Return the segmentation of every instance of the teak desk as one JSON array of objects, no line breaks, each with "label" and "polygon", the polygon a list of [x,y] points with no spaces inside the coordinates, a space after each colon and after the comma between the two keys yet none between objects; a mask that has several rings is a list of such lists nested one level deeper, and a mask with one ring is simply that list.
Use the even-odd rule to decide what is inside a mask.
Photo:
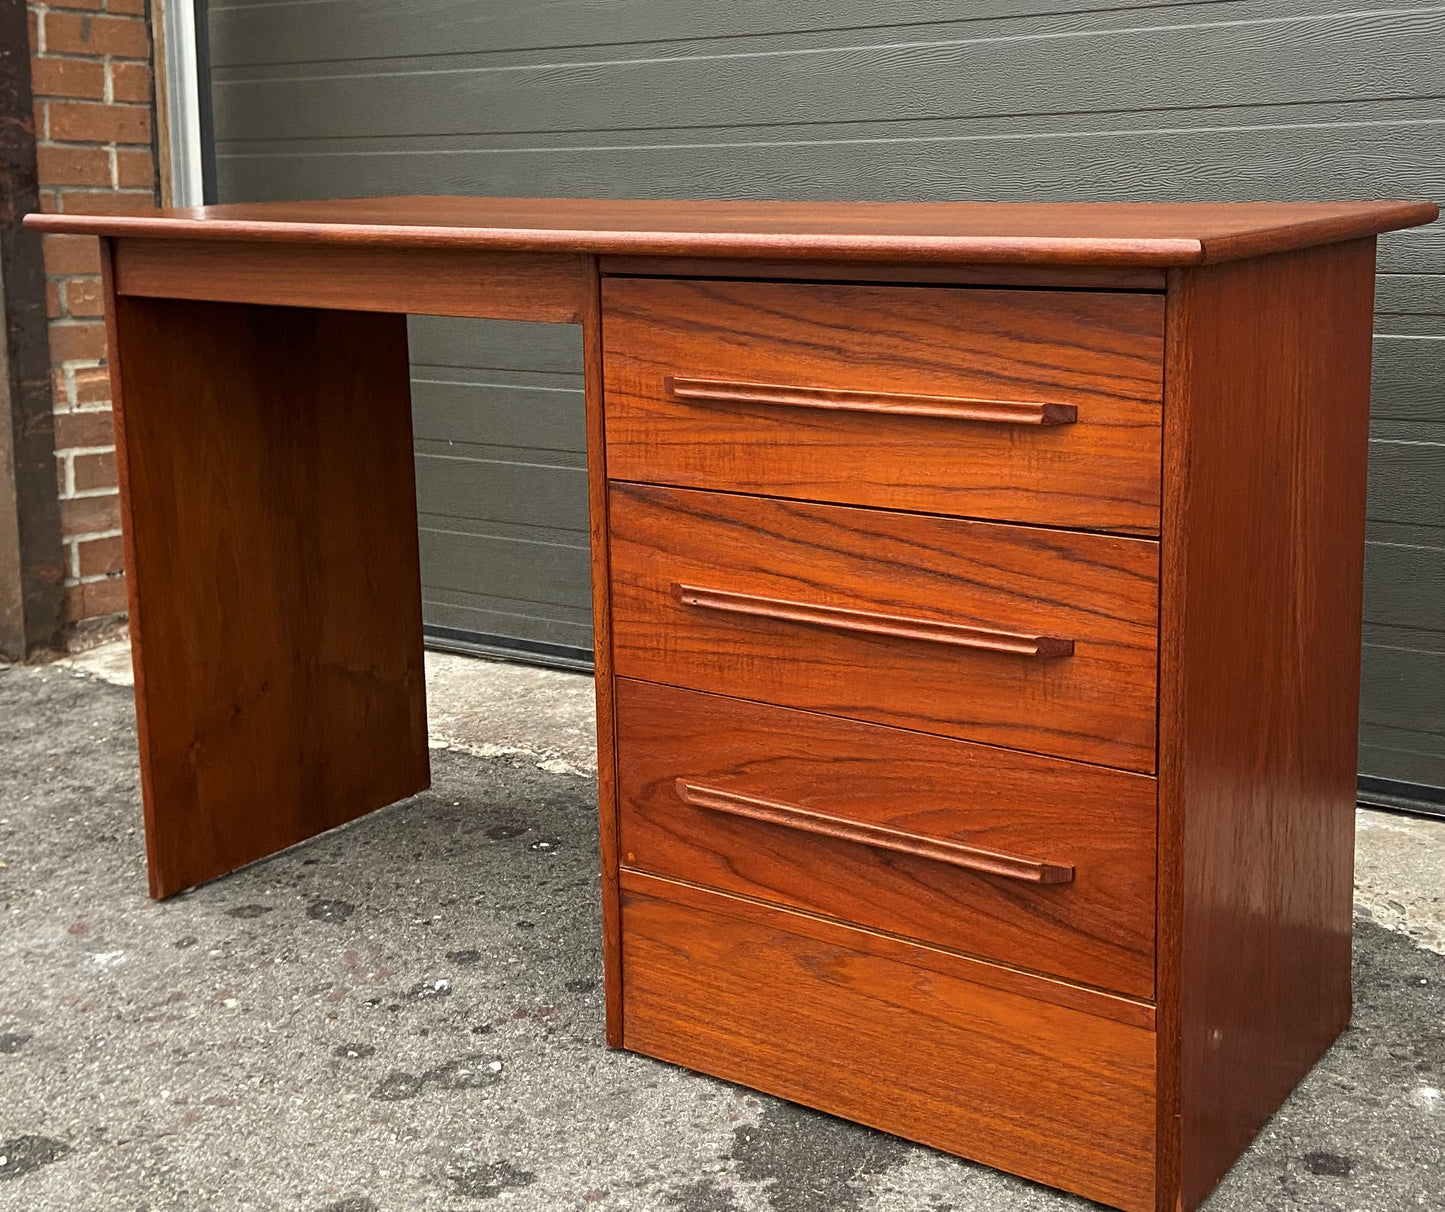
[{"label": "teak desk", "polygon": [[1352,835],[1375,234],[1433,220],[1432,204],[1052,205],[691,203],[402,198],[219,207],[124,217],[32,216],[36,229],[102,236],[151,885],[163,897],[417,791],[429,784],[405,312],[572,322],[585,326],[608,1041],[859,1120],[1131,1211],[1193,1209],[1350,1018]]}]

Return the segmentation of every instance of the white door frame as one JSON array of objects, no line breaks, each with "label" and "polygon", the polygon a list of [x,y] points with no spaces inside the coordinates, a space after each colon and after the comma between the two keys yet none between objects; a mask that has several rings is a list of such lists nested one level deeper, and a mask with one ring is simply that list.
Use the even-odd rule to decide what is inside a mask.
[{"label": "white door frame", "polygon": [[152,0],[152,36],[154,41],[158,154],[162,204],[169,206],[198,206],[204,202],[204,187],[200,84],[198,70],[196,0]]}]

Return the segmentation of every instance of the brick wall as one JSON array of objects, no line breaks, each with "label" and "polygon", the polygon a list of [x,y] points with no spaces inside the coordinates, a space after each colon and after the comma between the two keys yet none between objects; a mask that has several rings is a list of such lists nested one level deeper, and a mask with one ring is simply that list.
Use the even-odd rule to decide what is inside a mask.
[{"label": "brick wall", "polygon": [[[39,188],[43,210],[76,213],[135,209],[156,204],[153,141],[153,97],[147,0],[46,0],[29,4]],[[97,243],[90,238],[51,235],[44,238],[55,419],[56,465],[66,557],[66,619],[72,623],[115,615],[126,609]]]}]

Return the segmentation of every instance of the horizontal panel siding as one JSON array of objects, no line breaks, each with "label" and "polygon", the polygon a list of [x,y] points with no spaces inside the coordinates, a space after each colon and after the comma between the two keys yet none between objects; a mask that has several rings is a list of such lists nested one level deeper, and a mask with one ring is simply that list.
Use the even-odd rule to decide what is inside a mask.
[{"label": "horizontal panel siding", "polygon": [[584,452],[585,438],[581,376],[551,376],[551,382],[539,382],[540,374],[521,376],[498,370],[467,371],[459,368],[416,366],[412,383],[414,434],[420,449],[423,442],[429,455],[466,454],[465,447],[513,448],[538,452]]},{"label": "horizontal panel siding", "polygon": [[[392,58],[438,54],[438,30],[444,30],[447,51],[464,52],[580,47],[707,38],[757,38],[824,30],[894,28],[956,22],[960,15],[958,0],[890,0],[885,7],[874,0],[797,0],[783,5],[776,0],[605,0],[570,3],[540,0],[485,4],[474,0],[316,0],[307,3],[279,4],[272,0],[233,0],[209,7],[216,65],[315,62],[337,57],[337,30],[346,29],[345,52],[350,58]],[[980,0],[967,6],[969,19],[980,21],[1029,15],[1041,7],[1036,0]],[[1058,14],[1099,8],[1099,0],[1048,0],[1047,8]],[[1109,7],[1118,10],[1158,8],[1158,0],[1111,0]]]},{"label": "horizontal panel siding", "polygon": [[[1233,104],[1266,105],[1414,97],[1439,89],[1445,12],[1367,13],[1169,26],[1158,19],[1118,31],[1039,33],[1007,26],[990,37],[746,53],[709,47],[692,55],[506,65],[426,62],[382,77],[361,64],[308,72],[303,78],[216,76],[217,140],[604,130],[884,121],[901,122],[1055,111],[1110,113]],[[1099,70],[1141,63],[1168,64],[1168,71]]]},{"label": "horizontal panel siding", "polygon": [[1445,335],[1445,276],[1430,274],[1382,275],[1378,284],[1370,476],[1360,748],[1360,769],[1365,773],[1421,785],[1445,787]]},{"label": "horizontal panel siding", "polygon": [[[1367,625],[1376,628],[1393,628],[1433,634],[1437,645],[1445,648],[1445,553],[1441,547],[1374,541],[1367,544],[1365,611]],[[1438,697],[1445,700],[1444,691]]]},{"label": "horizontal panel siding", "polygon": [[[1445,197],[1445,3],[1358,4],[1343,0],[1111,0],[984,0],[968,7],[937,0],[736,0],[530,0],[486,6],[467,0],[234,0],[211,8],[218,181],[225,200],[416,192],[582,196],[1037,200]],[[585,502],[581,470],[580,346],[573,330],[433,319],[413,322],[414,388],[428,620],[527,618],[551,636],[586,624]],[[1445,783],[1445,665],[1436,660],[1445,619],[1445,225],[1381,238],[1371,458],[1361,769],[1381,777]],[[529,574],[503,569],[510,552],[536,565]]]},{"label": "horizontal panel siding", "polygon": [[435,627],[591,650],[584,417],[582,399],[580,329],[570,326],[413,317],[409,327],[425,620]]}]

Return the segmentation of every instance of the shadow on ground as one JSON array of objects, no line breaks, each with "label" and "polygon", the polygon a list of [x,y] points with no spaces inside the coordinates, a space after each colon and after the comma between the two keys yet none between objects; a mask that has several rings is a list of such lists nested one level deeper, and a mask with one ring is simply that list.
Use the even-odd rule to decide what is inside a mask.
[{"label": "shadow on ground", "polygon": [[[886,1136],[603,1046],[592,782],[518,760],[434,753],[434,790],[163,905],[146,900],[130,692],[53,669],[0,669],[0,1209],[34,1212],[86,1209],[318,1212],[411,1212],[424,1209],[630,1209],[690,1212],[1042,1212],[1090,1205]],[[1444,1210],[1445,959],[1363,920],[1356,926],[1356,1024],[1268,1128],[1209,1203],[1209,1212]]]}]

